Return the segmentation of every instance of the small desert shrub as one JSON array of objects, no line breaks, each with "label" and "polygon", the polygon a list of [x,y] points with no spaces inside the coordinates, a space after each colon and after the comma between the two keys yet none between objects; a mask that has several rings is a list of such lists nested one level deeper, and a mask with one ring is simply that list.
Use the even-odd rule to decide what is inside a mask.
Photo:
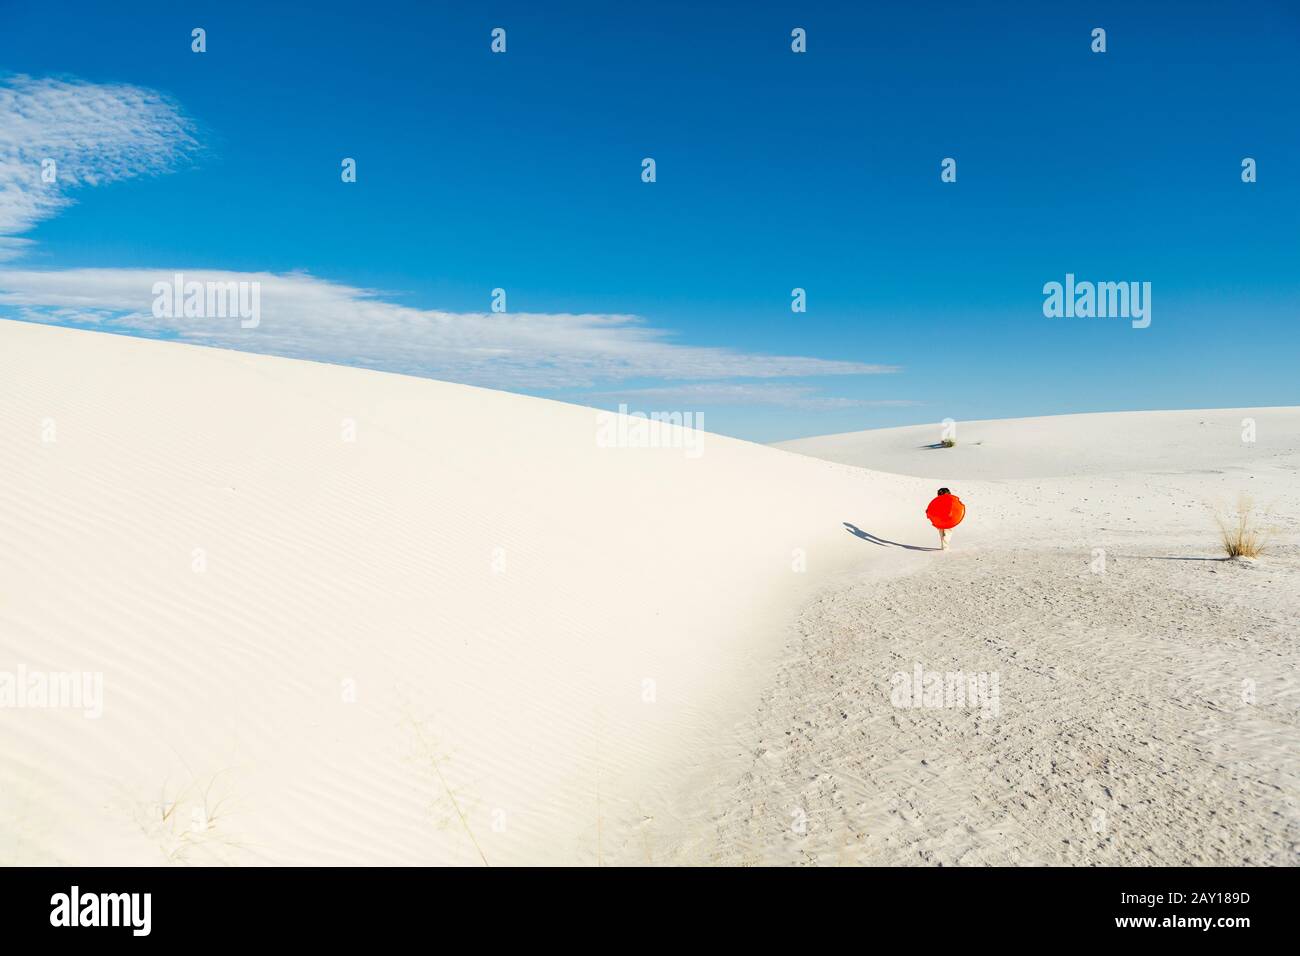
[{"label": "small desert shrub", "polygon": [[945,438],[940,441],[940,445],[945,448],[949,448],[954,447],[956,443],[954,439],[949,438]]},{"label": "small desert shrub", "polygon": [[1216,516],[1221,535],[1222,545],[1229,558],[1241,557],[1252,558],[1258,557],[1264,552],[1265,540],[1264,530],[1258,524],[1250,498],[1244,495],[1239,498],[1235,515],[1226,515],[1220,514]]}]

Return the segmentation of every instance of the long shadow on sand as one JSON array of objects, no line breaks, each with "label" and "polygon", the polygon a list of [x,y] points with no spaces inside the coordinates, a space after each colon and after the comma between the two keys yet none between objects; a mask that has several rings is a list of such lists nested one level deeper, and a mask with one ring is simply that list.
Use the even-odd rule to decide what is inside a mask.
[{"label": "long shadow on sand", "polygon": [[1224,557],[1173,556],[1134,555],[1136,556],[1116,556],[1119,557],[1129,557],[1132,559],[1155,560],[1178,561],[1198,561],[1225,562],[1231,559]]},{"label": "long shadow on sand", "polygon": [[863,531],[850,523],[844,521],[843,526],[852,534],[862,539],[881,546],[890,546],[917,551],[939,551],[939,548],[908,545],[883,539],[868,532]]}]

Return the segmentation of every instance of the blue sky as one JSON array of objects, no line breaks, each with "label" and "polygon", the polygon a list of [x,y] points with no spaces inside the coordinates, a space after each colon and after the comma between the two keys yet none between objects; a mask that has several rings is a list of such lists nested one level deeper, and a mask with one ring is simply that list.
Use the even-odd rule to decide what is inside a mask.
[{"label": "blue sky", "polygon": [[[1069,3],[896,5],[872,10],[861,4],[471,4],[170,4],[18,3],[1,1],[0,66],[12,90],[8,118],[0,105],[0,157],[25,172],[0,178],[0,237],[20,238],[0,264],[0,314],[429,374],[596,405],[704,412],[705,428],[761,441],[898,424],[1103,410],[1295,404],[1300,304],[1300,9],[1289,3]],[[142,269],[270,276],[262,329],[219,335],[132,318]],[[1082,279],[1152,283],[1152,326],[1134,330],[1126,320],[1044,318],[1042,285],[1070,272]],[[52,201],[24,176],[53,151],[73,178]],[[76,116],[103,95],[116,122],[85,143]],[[322,318],[294,296],[323,290],[331,300]],[[506,289],[510,318],[486,315],[495,287]],[[490,53],[491,28],[507,29],[507,53]],[[792,28],[807,29],[808,53],[790,51]],[[340,181],[341,158],[357,159],[357,183]],[[191,53],[190,30],[207,29],[207,53]],[[957,159],[957,183],[940,182],[942,158]],[[807,289],[808,312],[791,313],[792,288]],[[1107,52],[1090,52],[1092,28],[1107,29]],[[1258,161],[1258,182],[1241,182],[1242,158]],[[641,182],[642,158],[656,160],[657,182]],[[94,174],[109,141],[119,161]],[[352,300],[365,303],[365,319],[349,319]]]}]

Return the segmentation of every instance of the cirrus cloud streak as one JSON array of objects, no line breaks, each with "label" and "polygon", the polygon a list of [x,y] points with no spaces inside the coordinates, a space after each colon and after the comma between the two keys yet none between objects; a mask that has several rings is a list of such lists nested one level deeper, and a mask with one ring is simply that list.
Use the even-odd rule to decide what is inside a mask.
[{"label": "cirrus cloud streak", "polygon": [[[725,348],[680,344],[667,332],[631,315],[544,313],[463,313],[414,308],[390,301],[376,291],[353,287],[308,275],[190,270],[119,269],[27,270],[0,270],[0,305],[14,318],[177,339],[198,344],[379,369],[493,387],[524,389],[575,388],[637,379],[686,380],[881,374],[897,371],[894,366],[796,356],[768,355]],[[154,283],[171,283],[178,270],[187,282],[258,282],[262,316],[257,328],[242,329],[237,318],[158,317],[153,314]]]}]

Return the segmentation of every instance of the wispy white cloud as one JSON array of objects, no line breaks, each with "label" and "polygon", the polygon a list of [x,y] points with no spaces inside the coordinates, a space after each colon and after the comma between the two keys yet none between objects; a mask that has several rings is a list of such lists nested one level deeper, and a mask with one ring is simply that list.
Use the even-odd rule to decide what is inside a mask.
[{"label": "wispy white cloud", "polygon": [[[31,243],[19,236],[73,201],[71,195],[76,189],[166,171],[197,147],[191,123],[176,105],[156,92],[128,85],[18,76],[0,77],[0,259],[16,259]],[[55,181],[46,183],[42,175],[45,160],[54,160]]]},{"label": "wispy white cloud", "polygon": [[33,321],[90,326],[149,335],[162,335],[200,344],[395,371],[495,387],[537,389],[586,387],[631,379],[687,380],[877,374],[895,371],[893,366],[795,356],[776,356],[674,343],[669,334],[633,316],[604,314],[460,313],[412,308],[386,300],[378,292],[327,281],[310,275],[182,270],[186,282],[257,282],[260,292],[260,323],[256,328],[242,329],[238,318],[156,317],[153,312],[155,282],[172,283],[173,270],[80,269],[52,271],[0,270],[0,304],[17,317]]},{"label": "wispy white cloud", "polygon": [[628,402],[651,403],[657,407],[692,408],[707,406],[767,405],[812,410],[829,410],[872,407],[908,407],[923,404],[912,400],[869,400],[819,395],[815,387],[777,383],[722,383],[710,382],[604,391],[600,393],[588,393],[586,397],[599,397]]},{"label": "wispy white cloud", "polygon": [[[753,379],[872,374],[895,371],[894,367],[809,357],[763,355],[725,348],[684,345],[636,316],[614,314],[458,313],[409,307],[380,292],[328,281],[305,274],[237,273],[216,270],[86,269],[47,271],[0,268],[0,314],[35,322],[93,327],[235,349],[381,369],[504,388],[539,389],[585,388],[631,380]],[[198,147],[194,125],[177,104],[152,91],[126,85],[100,85],[72,79],[40,79],[0,76],[0,260],[17,258],[31,242],[20,235],[69,204],[76,189],[172,170]],[[159,317],[154,314],[154,284],[169,281],[177,270],[190,282],[257,282],[261,317],[256,328],[242,328],[238,318]],[[787,391],[785,400],[823,408],[838,401]],[[56,181],[42,180],[42,160],[57,163]]]}]

